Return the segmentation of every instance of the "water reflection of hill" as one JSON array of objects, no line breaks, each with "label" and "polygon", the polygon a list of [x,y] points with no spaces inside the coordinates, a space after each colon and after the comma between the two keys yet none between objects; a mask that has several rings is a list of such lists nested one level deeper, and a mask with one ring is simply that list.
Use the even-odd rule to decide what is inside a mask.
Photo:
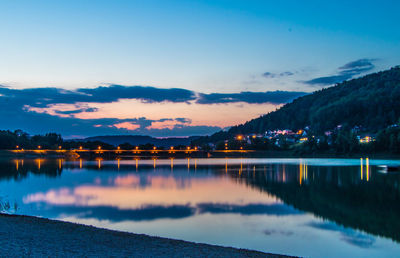
[{"label": "water reflection of hill", "polygon": [[28,177],[30,173],[37,175],[45,175],[49,177],[56,177],[61,175],[62,171],[61,160],[32,159],[25,159],[27,160],[19,159],[9,160],[4,161],[4,160],[0,161],[0,181],[5,180],[13,180],[18,181]]},{"label": "water reflection of hill", "polygon": [[314,167],[302,165],[298,166],[270,165],[261,169],[259,167],[242,170],[238,169],[235,173],[229,173],[237,181],[262,190],[276,196],[299,210],[310,212],[325,219],[331,220],[346,227],[356,228],[373,234],[390,238],[398,242],[400,241],[400,174],[383,174],[365,167]]}]

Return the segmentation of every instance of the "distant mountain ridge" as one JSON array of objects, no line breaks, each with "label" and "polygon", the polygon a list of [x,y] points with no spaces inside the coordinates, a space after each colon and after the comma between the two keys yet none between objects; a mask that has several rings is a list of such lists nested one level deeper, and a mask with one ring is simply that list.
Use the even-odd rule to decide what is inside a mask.
[{"label": "distant mountain ridge", "polygon": [[400,66],[396,66],[388,70],[367,75],[360,78],[345,81],[334,86],[320,90],[308,95],[300,97],[285,105],[275,111],[251,120],[243,124],[231,127],[228,131],[220,131],[210,136],[202,137],[194,143],[215,142],[231,138],[238,134],[250,134],[254,133],[261,134],[268,130],[284,129],[297,130],[309,127],[317,134],[322,134],[326,131],[333,129],[338,125],[342,125],[351,128],[355,126],[360,126],[365,130],[371,132],[376,132],[398,122],[400,118]]},{"label": "distant mountain ridge", "polygon": [[128,143],[135,146],[147,144],[152,144],[159,147],[166,147],[182,145],[190,145],[191,141],[196,140],[199,136],[194,136],[182,138],[172,137],[174,138],[155,138],[150,136],[132,135],[109,135],[107,136],[101,136],[89,137],[82,140],[87,141],[85,142],[92,141],[99,141],[116,146],[124,143]]}]

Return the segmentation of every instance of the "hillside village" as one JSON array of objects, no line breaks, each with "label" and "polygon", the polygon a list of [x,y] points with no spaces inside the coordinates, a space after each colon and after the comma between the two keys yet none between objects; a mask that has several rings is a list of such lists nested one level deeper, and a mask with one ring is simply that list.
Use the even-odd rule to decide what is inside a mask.
[{"label": "hillside village", "polygon": [[[348,152],[361,151],[374,152],[379,150],[386,151],[379,146],[386,144],[387,150],[391,150],[397,152],[396,146],[400,139],[400,124],[394,124],[389,126],[385,129],[375,133],[370,132],[361,126],[355,126],[350,129],[342,125],[338,125],[331,130],[326,131],[322,134],[317,134],[313,132],[309,126],[296,131],[288,129],[269,130],[262,134],[253,133],[249,134],[238,134],[227,140],[221,140],[216,143],[210,142],[200,145],[200,149],[207,150],[291,150],[302,152],[312,152],[318,150],[334,150],[337,152]],[[192,145],[196,145],[195,141]]]}]

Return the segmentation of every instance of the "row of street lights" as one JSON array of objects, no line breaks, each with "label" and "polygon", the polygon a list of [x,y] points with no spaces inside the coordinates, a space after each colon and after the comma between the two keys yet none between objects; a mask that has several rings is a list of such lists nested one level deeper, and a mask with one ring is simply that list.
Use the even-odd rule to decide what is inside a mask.
[{"label": "row of street lights", "polygon": [[[197,151],[198,149],[198,147],[194,147],[193,149],[190,147],[186,147],[186,150],[189,151]],[[144,151],[140,149],[139,148],[137,145],[133,151]],[[157,149],[157,147],[153,147],[153,151],[158,150],[165,150],[163,149]],[[172,145],[169,150],[171,150],[171,151],[175,150],[175,149]],[[98,146],[97,150],[102,150],[101,146]],[[118,146],[117,149],[119,151],[121,150],[120,146]],[[80,149],[81,150],[83,150],[81,146]],[[128,150],[127,150],[125,151],[130,151]]]},{"label": "row of street lights", "polygon": [[[187,147],[186,150],[190,150],[194,151],[193,150],[197,151],[199,149],[196,147],[193,149],[192,149],[189,147]],[[23,150],[21,151],[25,150],[22,148],[21,149],[19,145],[15,145],[17,146],[15,148],[18,150]],[[40,145],[38,145],[37,148],[37,150],[42,150],[42,146]],[[101,146],[99,146],[98,145],[97,150],[103,150]],[[135,147],[134,151],[135,150],[136,150],[140,151],[139,147]],[[62,150],[62,146],[58,146],[58,150]],[[81,147],[80,145],[79,150],[84,150],[82,145]],[[117,148],[118,151],[122,149],[121,148],[119,145]],[[175,150],[173,146],[172,147],[171,145],[170,150]],[[157,147],[153,147],[153,150],[157,150]]]}]

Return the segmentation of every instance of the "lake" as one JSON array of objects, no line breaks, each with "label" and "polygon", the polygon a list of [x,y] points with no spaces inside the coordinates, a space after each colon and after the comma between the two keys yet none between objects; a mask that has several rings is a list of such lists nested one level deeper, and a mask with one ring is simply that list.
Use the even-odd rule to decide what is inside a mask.
[{"label": "lake", "polygon": [[6,204],[8,212],[42,217],[91,225],[111,229],[146,234],[190,241],[252,249],[268,252],[309,257],[394,257],[400,255],[400,173],[385,173],[379,165],[400,165],[400,161],[392,160],[351,159],[258,159],[223,158],[219,159],[132,159],[110,160],[19,159],[0,160],[0,203]]}]

